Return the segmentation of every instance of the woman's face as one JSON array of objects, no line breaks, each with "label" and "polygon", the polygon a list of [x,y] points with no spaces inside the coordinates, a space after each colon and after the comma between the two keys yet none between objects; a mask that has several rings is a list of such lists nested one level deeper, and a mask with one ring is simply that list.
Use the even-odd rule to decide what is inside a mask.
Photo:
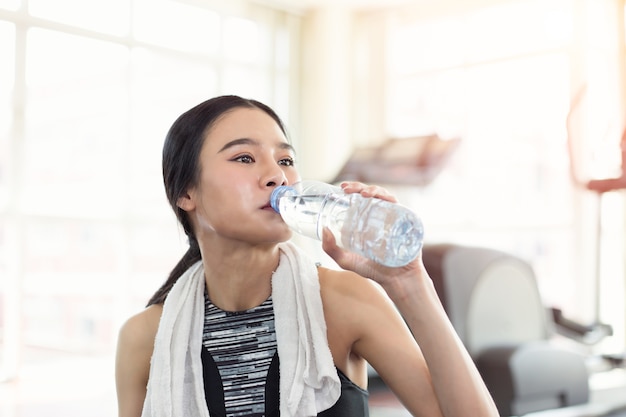
[{"label": "woman's face", "polygon": [[198,184],[179,200],[178,205],[189,213],[197,238],[222,238],[244,241],[255,244],[285,241],[292,235],[279,215],[269,205],[270,194],[278,185],[295,183],[300,179],[294,164],[294,151],[277,123],[261,109],[235,108],[221,116],[207,132],[199,157],[200,177]]}]

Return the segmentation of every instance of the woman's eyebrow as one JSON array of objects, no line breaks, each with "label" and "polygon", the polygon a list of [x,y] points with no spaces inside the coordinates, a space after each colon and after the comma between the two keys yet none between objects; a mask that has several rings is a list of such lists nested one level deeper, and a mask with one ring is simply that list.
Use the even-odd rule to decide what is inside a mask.
[{"label": "woman's eyebrow", "polygon": [[[260,146],[260,143],[256,140],[249,138],[240,138],[231,141],[225,144],[218,152],[219,153],[224,151],[232,147],[240,145]],[[288,150],[295,154],[294,148],[290,143],[280,141],[277,148]]]}]

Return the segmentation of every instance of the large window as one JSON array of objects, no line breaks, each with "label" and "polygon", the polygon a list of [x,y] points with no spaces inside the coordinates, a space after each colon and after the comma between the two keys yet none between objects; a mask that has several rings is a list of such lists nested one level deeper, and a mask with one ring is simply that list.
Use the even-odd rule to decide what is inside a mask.
[{"label": "large window", "polygon": [[275,108],[290,125],[296,112],[288,95],[293,89],[294,54],[292,40],[299,29],[299,17],[258,6],[236,8],[224,5],[225,9],[201,7],[200,3],[174,0],[31,0],[24,2],[0,0],[0,226],[0,348],[0,379],[15,373],[21,350],[26,347],[52,348],[59,352],[111,355],[121,320],[142,308],[150,294],[158,288],[187,246],[166,200],[162,185],[160,159],[163,139],[174,118],[192,106],[217,94],[237,94],[262,100]]},{"label": "large window", "polygon": [[[561,307],[568,316],[589,324],[598,317],[614,326],[615,336],[607,339],[597,349],[620,352],[624,347],[624,201],[619,195],[603,195],[600,241],[596,240],[597,196],[576,186],[571,178],[568,138],[577,144],[576,164],[585,179],[611,177],[619,171],[619,142],[624,125],[618,85],[622,85],[619,58],[619,2],[612,0],[574,2],[563,0],[506,2],[474,10],[426,17],[407,13],[393,15],[388,26],[387,94],[386,129],[395,138],[434,133],[446,138],[461,137],[461,146],[439,178],[415,197],[408,197],[425,220],[428,240],[492,247],[516,254],[532,262],[546,305]],[[601,247],[599,276],[595,270],[596,248]],[[600,306],[596,304],[596,279],[600,280]],[[583,100],[574,108],[573,100],[582,90]],[[567,118],[571,111],[573,121],[568,131]]]}]

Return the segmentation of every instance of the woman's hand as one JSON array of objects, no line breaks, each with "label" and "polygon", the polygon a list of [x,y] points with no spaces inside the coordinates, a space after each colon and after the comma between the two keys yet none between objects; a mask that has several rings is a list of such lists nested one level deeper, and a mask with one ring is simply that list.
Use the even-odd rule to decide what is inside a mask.
[{"label": "woman's hand", "polygon": [[[330,230],[324,229],[322,239],[322,246],[325,252],[343,269],[353,271],[360,275],[372,279],[385,287],[395,281],[410,277],[414,279],[415,274],[422,271],[423,267],[420,253],[416,259],[405,266],[394,268],[384,266],[374,261],[352,252],[340,248],[336,243],[335,239]],[[368,185],[358,182],[344,182],[340,185],[347,194],[354,193],[358,193],[365,197],[377,198],[397,204],[397,199],[389,191],[382,187],[374,185]]]}]

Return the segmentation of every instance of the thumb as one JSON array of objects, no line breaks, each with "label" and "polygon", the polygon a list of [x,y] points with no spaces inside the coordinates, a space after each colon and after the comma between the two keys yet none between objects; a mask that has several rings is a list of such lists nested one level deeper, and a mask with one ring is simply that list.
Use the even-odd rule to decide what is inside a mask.
[{"label": "thumb", "polygon": [[338,266],[345,270],[349,270],[368,277],[371,272],[371,262],[361,256],[340,247],[337,244],[334,236],[328,228],[324,228],[322,235],[322,249],[336,262]]},{"label": "thumb", "polygon": [[336,240],[330,229],[324,228],[322,232],[322,248],[340,267],[345,269],[347,267],[346,263],[349,257],[349,253],[344,250],[337,245]]}]

